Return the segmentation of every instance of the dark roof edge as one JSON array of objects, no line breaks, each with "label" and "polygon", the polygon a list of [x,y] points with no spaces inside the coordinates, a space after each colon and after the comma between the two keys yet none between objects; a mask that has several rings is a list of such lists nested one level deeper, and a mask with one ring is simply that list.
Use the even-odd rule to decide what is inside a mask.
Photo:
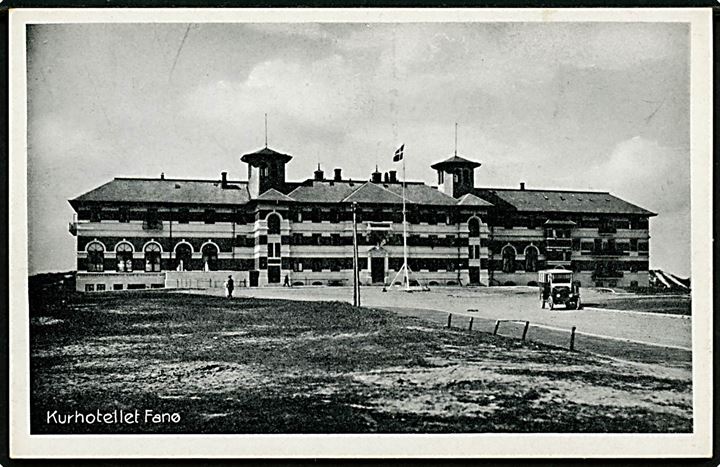
[{"label": "dark roof edge", "polygon": [[199,202],[173,201],[133,201],[111,200],[83,200],[75,198],[75,199],[66,200],[74,207],[73,203],[80,203],[111,204],[134,205],[157,205],[161,206],[165,205],[182,206],[188,205],[211,206],[225,206],[236,207],[251,203],[254,200],[249,200],[245,203],[231,203],[209,202],[205,201]]},{"label": "dark roof edge", "polygon": [[533,210],[523,209],[519,209],[515,206],[512,206],[516,213],[536,213],[540,212],[547,213],[555,213],[563,215],[569,214],[604,215],[636,215],[652,217],[657,216],[658,214],[631,203],[628,203],[644,212],[632,212],[612,211],[606,212],[584,211],[561,211],[538,209]]},{"label": "dark roof edge", "polygon": [[[116,177],[112,180],[126,180],[149,181],[172,182],[190,182],[213,183],[220,183],[222,179],[191,179],[169,178],[145,177]],[[246,184],[249,182],[245,180],[227,180],[227,184]]]},{"label": "dark roof edge", "polygon": [[614,196],[608,191],[577,190],[569,189],[553,189],[531,188],[519,189],[521,188],[504,188],[482,187],[473,187],[477,190],[494,191],[518,191],[547,192],[570,193],[575,193],[598,194],[606,194]]}]

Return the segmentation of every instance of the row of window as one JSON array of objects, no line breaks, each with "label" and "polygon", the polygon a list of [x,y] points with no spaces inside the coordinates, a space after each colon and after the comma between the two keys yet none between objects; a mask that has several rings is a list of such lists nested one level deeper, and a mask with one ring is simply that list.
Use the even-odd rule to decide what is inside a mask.
[{"label": "row of window", "polygon": [[[325,245],[330,246],[347,246],[353,244],[352,236],[347,236],[339,234],[332,234],[328,235],[314,234],[308,236],[301,233],[294,233],[289,239],[289,244],[299,246]],[[408,246],[453,247],[466,246],[468,242],[467,238],[456,237],[455,235],[451,235],[441,238],[437,235],[430,235],[426,237],[422,237],[419,235],[407,235],[407,242]],[[399,246],[403,246],[403,235],[385,232],[370,232],[366,235],[358,234],[358,245],[378,245]],[[248,242],[240,236],[235,243],[244,245]],[[263,239],[260,237],[260,244],[263,244]]]},{"label": "row of window", "polygon": [[[106,284],[102,283],[97,284],[85,284],[85,292],[96,292],[106,291]],[[148,288],[146,284],[127,284],[127,290],[139,290]],[[124,284],[120,283],[112,284],[112,290],[124,290],[125,288]],[[163,288],[165,284],[150,284],[149,287],[152,288]]]},{"label": "row of window", "polygon": [[[94,241],[87,245],[86,270],[90,272],[103,272],[105,268],[105,248],[100,242]],[[133,272],[134,268],[133,257],[133,246],[126,242],[120,242],[115,249],[115,271],[120,272]],[[161,272],[161,247],[155,243],[148,243],[144,249],[144,271],[149,272]],[[176,246],[175,257],[177,270],[188,270],[192,255],[192,248],[183,242]],[[206,244],[202,249],[203,264],[210,270],[215,270],[219,251],[214,244]]]},{"label": "row of window", "polygon": [[[648,218],[640,217],[636,217],[624,219],[600,218],[571,217],[557,220],[574,222],[574,228],[581,228],[598,229],[599,233],[613,233],[620,229],[635,230],[647,230],[649,226]],[[547,220],[545,217],[539,216],[508,215],[500,218],[497,224],[507,229],[511,229],[517,227],[521,227],[534,229],[541,228],[545,228]]]},{"label": "row of window", "polygon": [[[649,242],[636,239],[631,239],[627,241],[618,242],[613,239],[595,239],[592,241],[580,241],[579,250],[584,254],[591,254],[599,255],[603,254],[620,255],[628,254],[628,252],[649,252]],[[577,243],[574,243],[574,249],[577,250]]]},{"label": "row of window", "polygon": [[[324,270],[329,270],[333,272],[344,270],[353,269],[352,258],[306,258],[302,259],[292,259],[290,264],[291,268],[294,272],[301,272],[305,271],[320,272]],[[455,271],[459,268],[464,269],[468,267],[466,260],[438,258],[409,258],[408,262],[410,269],[415,271],[426,270],[430,272],[435,272],[442,270],[451,272]],[[403,262],[403,258],[393,258],[388,258],[388,269],[396,271],[402,267]],[[366,259],[362,258],[359,265],[360,270],[368,270],[368,263]]]},{"label": "row of window", "polygon": [[[473,173],[471,169],[463,168],[457,168],[452,175],[454,183],[461,183],[459,184],[468,183],[472,186],[474,178]],[[438,185],[443,185],[445,180],[445,171],[439,169],[438,174]]]},{"label": "row of window", "polygon": [[[516,252],[514,247],[508,245],[502,249],[501,253],[502,259],[502,271],[506,273],[514,273],[517,267],[516,256]],[[537,247],[532,246],[525,249],[525,253],[524,270],[527,272],[536,272],[538,269],[538,261],[539,251]]]},{"label": "row of window", "polygon": [[[594,277],[602,277],[606,278],[623,277],[625,272],[634,273],[648,270],[648,263],[643,261],[602,262],[590,261],[568,261],[571,270],[578,272],[592,272]],[[492,262],[492,269],[501,271],[505,273],[526,272],[536,272],[541,268],[537,258],[531,258],[526,257],[525,261],[516,261],[512,255],[508,254],[507,256],[503,256],[502,260]]]},{"label": "row of window", "polygon": [[[178,223],[187,223],[191,221],[200,221],[209,224],[222,221],[246,224],[265,218],[267,212],[254,213],[243,211],[217,213],[216,209],[208,208],[200,211],[181,208],[175,211],[159,213],[157,208],[150,208],[140,211],[121,206],[118,211],[104,210],[97,208],[80,211],[80,218],[89,218],[91,222],[100,222],[104,219],[113,219],[128,223],[132,219],[143,220],[143,224],[146,229],[162,229],[162,220],[172,220]],[[614,233],[619,229],[648,230],[650,221],[644,217],[634,217],[625,219],[572,217],[564,220],[572,220],[577,228],[597,228],[600,233]],[[326,208],[314,207],[316,208],[291,208],[289,218],[296,222],[318,222],[327,221],[334,223],[353,220],[350,209]],[[415,224],[423,222],[431,225],[442,224],[450,225],[465,222],[465,219],[458,218],[458,213],[441,209],[427,210],[409,206],[406,216],[409,223]],[[395,223],[402,223],[402,213],[399,209],[389,208],[359,208],[356,214],[357,222],[378,221],[391,221]],[[501,217],[497,224],[509,230],[515,227],[536,228],[544,228],[548,219],[541,216],[507,215]],[[277,223],[279,227],[280,216],[277,214]]]},{"label": "row of window", "polygon": [[[140,211],[122,207],[117,211],[103,210],[99,208],[79,211],[80,219],[88,218],[91,222],[101,222],[105,220],[117,220],[122,223],[127,223],[131,220],[142,220],[145,229],[162,229],[162,221],[173,221],[180,224],[185,224],[191,221],[212,224],[219,222],[234,222],[242,224],[247,224],[265,218],[266,212],[251,213],[242,211],[233,213],[224,212],[219,214],[215,209],[209,208],[199,211],[192,211],[188,208],[183,208],[170,212],[159,212],[157,208],[150,208]],[[352,213],[348,210],[342,210],[331,208],[310,208],[302,210],[292,210],[289,217],[296,222],[317,222],[328,221],[332,223],[352,221]],[[416,224],[422,222],[432,225],[443,224],[451,225],[466,220],[458,220],[456,214],[452,214],[442,210],[418,210],[410,208],[406,213],[407,222]],[[402,222],[402,212],[396,209],[379,209],[360,209],[356,215],[357,222],[382,221]],[[268,222],[268,228],[278,233],[281,219],[280,214],[272,214],[267,217]]]}]

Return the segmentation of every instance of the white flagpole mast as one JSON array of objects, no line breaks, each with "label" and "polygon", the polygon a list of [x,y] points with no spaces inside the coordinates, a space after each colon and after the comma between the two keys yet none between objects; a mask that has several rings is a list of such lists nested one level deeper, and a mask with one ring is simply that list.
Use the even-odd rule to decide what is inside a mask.
[{"label": "white flagpole mast", "polygon": [[403,150],[402,158],[403,164],[403,180],[402,187],[403,209],[403,244],[404,262],[403,266],[404,270],[404,276],[405,290],[409,290],[408,260],[407,257],[407,232],[406,209],[406,198],[405,193],[406,177],[405,162],[404,151],[404,147]]}]

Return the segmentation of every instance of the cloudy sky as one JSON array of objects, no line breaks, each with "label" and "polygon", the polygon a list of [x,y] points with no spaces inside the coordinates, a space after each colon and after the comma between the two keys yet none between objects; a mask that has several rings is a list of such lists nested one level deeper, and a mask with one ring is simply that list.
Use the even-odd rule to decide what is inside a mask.
[{"label": "cloudy sky", "polygon": [[264,112],[269,114],[269,146],[295,156],[288,169],[289,180],[308,179],[319,161],[327,172],[341,166],[346,176],[365,180],[377,162],[381,170],[391,170],[392,152],[405,142],[408,178],[436,183],[429,165],[453,153],[455,121],[459,124],[458,152],[483,164],[476,174],[477,186],[514,187],[523,180],[529,188],[603,189],[660,214],[651,220],[651,266],[686,276],[690,273],[689,88],[689,38],[687,25],[678,23],[578,23],[310,24],[118,24],[34,25],[28,31],[28,178],[30,273],[74,269],[74,238],[66,231],[73,212],[67,201],[117,176],[157,176],[216,179],[223,170],[234,179],[246,178],[239,156],[264,146]]}]

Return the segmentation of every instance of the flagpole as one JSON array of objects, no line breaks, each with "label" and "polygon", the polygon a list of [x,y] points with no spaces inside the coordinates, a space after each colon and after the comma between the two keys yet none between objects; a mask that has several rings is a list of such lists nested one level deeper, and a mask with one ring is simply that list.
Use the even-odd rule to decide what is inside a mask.
[{"label": "flagpole", "polygon": [[403,266],[404,270],[404,274],[405,290],[409,290],[408,260],[407,257],[407,232],[406,209],[406,196],[405,191],[406,177],[405,162],[404,151],[403,147],[403,155],[402,159],[403,163],[403,180],[402,187],[403,209],[403,242],[404,262]]},{"label": "flagpole", "polygon": [[353,302],[354,306],[359,307],[360,305],[360,294],[359,271],[359,261],[357,237],[357,220],[356,215],[357,207],[357,203],[353,201],[352,206],[353,237],[353,291],[354,289],[353,298]]}]

